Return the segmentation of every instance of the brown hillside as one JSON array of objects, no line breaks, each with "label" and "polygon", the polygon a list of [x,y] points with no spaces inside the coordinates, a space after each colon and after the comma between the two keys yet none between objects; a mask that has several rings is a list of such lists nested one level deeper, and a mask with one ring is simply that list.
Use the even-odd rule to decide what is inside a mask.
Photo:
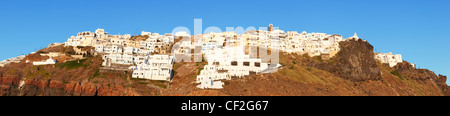
[{"label": "brown hillside", "polygon": [[[136,79],[130,78],[132,72],[102,71],[101,66],[102,60],[100,56],[89,56],[88,58],[80,60],[69,59],[65,62],[59,62],[55,65],[35,66],[29,63],[13,63],[0,69],[0,95],[5,96],[158,96],[162,95],[169,96],[183,96],[187,95],[198,96],[223,96],[227,95],[236,96],[257,96],[261,95],[268,96],[314,96],[318,95],[322,96],[364,96],[368,95],[373,96],[434,96],[449,95],[449,90],[447,85],[445,76],[435,74],[431,71],[423,69],[416,69],[412,68],[405,62],[392,68],[375,61],[373,58],[373,48],[369,43],[361,41],[351,41],[341,43],[341,51],[334,57],[329,60],[324,60],[319,57],[311,57],[295,54],[280,53],[280,62],[283,66],[276,73],[252,75],[252,76],[224,81],[226,85],[220,90],[203,90],[196,88],[195,80],[198,73],[206,63],[175,63],[174,68],[175,76],[172,82],[166,82]],[[57,52],[70,53],[69,49],[63,47],[47,48],[42,52]],[[28,55],[26,59],[34,59],[36,60],[47,59],[37,55]]]}]

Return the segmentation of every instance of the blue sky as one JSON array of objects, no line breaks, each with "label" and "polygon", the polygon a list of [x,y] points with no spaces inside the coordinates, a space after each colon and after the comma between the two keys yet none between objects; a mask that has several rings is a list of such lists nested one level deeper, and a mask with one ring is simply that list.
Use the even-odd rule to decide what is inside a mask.
[{"label": "blue sky", "polygon": [[413,63],[422,68],[427,68],[439,74],[450,75],[449,53],[450,33],[450,0],[306,0],[257,0],[253,1],[235,0],[196,0],[192,1],[170,0],[153,1],[143,0],[79,0],[75,1],[67,0],[1,0],[0,5],[0,46],[1,52],[0,59],[5,59],[32,52],[45,47],[50,43],[66,41],[68,37],[82,31],[94,31],[98,28],[103,28],[111,34],[136,34],[137,29],[146,31],[162,33],[170,33],[176,26],[184,26],[190,28],[193,33],[194,18],[201,18],[203,22],[203,29],[210,26],[217,26],[223,30],[227,27],[241,26],[245,28],[250,26],[259,27],[264,27],[271,23],[286,31],[293,31],[322,32],[332,34],[339,34],[345,37],[352,36],[355,31],[360,37],[369,41],[378,52],[390,52],[403,55],[403,59]]}]

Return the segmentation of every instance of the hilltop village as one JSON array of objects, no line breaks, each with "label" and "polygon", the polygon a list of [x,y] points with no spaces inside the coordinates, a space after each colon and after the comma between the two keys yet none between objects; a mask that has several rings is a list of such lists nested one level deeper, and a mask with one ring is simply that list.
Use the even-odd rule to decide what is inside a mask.
[{"label": "hilltop village", "polygon": [[[186,60],[191,60],[191,56],[202,56],[200,59],[207,63],[199,73],[196,78],[197,87],[203,89],[222,89],[224,84],[223,80],[229,80],[233,78],[240,78],[251,75],[262,73],[270,73],[276,71],[281,65],[273,62],[261,57],[261,53],[257,54],[251,54],[256,50],[278,51],[289,53],[304,54],[311,57],[318,56],[326,60],[331,58],[339,52],[339,42],[344,41],[361,39],[355,34],[351,37],[345,39],[340,35],[335,34],[298,32],[294,31],[287,31],[276,29],[270,24],[268,30],[253,30],[240,34],[234,32],[210,33],[198,35],[192,35],[183,31],[172,34],[162,34],[142,31],[140,35],[132,36],[130,34],[120,35],[110,35],[103,29],[98,29],[94,32],[89,31],[81,32],[69,38],[63,43],[56,43],[49,45],[49,47],[58,45],[71,46],[76,54],[69,56],[75,59],[83,59],[90,55],[99,55],[103,58],[102,70],[109,71],[127,71],[132,72],[132,78],[148,79],[152,80],[171,81],[174,76],[173,68],[176,61],[182,61],[176,57],[180,55],[189,56]],[[392,67],[403,62],[402,58],[400,54],[385,53],[375,53],[375,59]],[[50,57],[49,59],[41,61],[24,61],[36,65],[51,65],[59,61],[52,58],[64,55],[58,52],[42,53],[36,53],[32,53]],[[14,62],[17,63],[22,61],[26,55],[16,57],[12,58],[0,62],[1,67]]]}]

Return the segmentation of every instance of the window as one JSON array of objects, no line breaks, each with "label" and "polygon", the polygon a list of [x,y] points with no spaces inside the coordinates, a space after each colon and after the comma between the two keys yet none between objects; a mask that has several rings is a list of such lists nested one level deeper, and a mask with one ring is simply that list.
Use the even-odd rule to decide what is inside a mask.
[{"label": "window", "polygon": [[250,62],[243,62],[243,65],[246,66],[250,66]]},{"label": "window", "polygon": [[260,67],[260,62],[255,62],[255,64],[253,64],[257,67]]},{"label": "window", "polygon": [[232,61],[231,64],[233,66],[237,66],[238,64],[238,62],[236,61]]}]

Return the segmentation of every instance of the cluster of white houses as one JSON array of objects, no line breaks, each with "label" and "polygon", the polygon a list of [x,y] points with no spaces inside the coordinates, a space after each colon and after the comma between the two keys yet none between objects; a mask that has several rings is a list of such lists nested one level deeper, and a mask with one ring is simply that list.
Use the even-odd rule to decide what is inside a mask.
[{"label": "cluster of white houses", "polygon": [[[392,54],[392,52],[388,52],[390,53],[375,53],[375,59],[378,60],[382,63],[387,64],[391,67],[393,67],[397,65],[398,63],[402,63],[403,62],[401,54]],[[415,64],[411,63],[410,64],[411,66],[415,68]]]},{"label": "cluster of white houses", "polygon": [[53,57],[50,57],[50,58],[46,60],[38,61],[33,62],[33,65],[47,65],[54,64],[58,61],[51,58]]},{"label": "cluster of white houses", "polygon": [[[281,51],[289,53],[306,54],[310,56],[321,56],[326,59],[332,57],[338,53],[340,49],[339,46],[339,42],[343,41],[356,40],[360,40],[356,33],[352,36],[345,39],[340,35],[334,34],[332,35],[324,33],[309,33],[305,32],[299,33],[295,31],[289,31],[285,33],[283,30],[277,29],[273,29],[272,25],[269,25],[269,30],[256,30],[248,31],[241,35],[239,35],[233,32],[213,33],[200,35],[202,41],[194,41],[191,47],[202,46],[202,53],[208,63],[203,69],[197,77],[198,88],[207,88],[218,89],[222,88],[223,84],[220,80],[228,80],[234,77],[241,77],[261,73],[265,71],[276,69],[281,65],[277,64],[272,67],[271,68],[268,62],[264,62],[259,58],[252,57],[245,54],[243,46],[251,48],[251,46],[264,47],[272,49],[277,49]],[[400,54],[394,55],[391,53],[385,54],[377,53],[375,59],[387,64],[391,67],[395,66],[397,63],[401,63],[402,59]],[[410,64],[414,67],[416,65]]]},{"label": "cluster of white houses", "polygon": [[[323,33],[307,33],[305,32],[299,33],[295,31],[289,31],[285,33],[283,30],[277,29],[273,29],[272,25],[270,25],[268,30],[257,30],[247,31],[246,33],[239,35],[233,32],[213,33],[204,34],[200,35],[200,41],[194,41],[191,47],[192,48],[196,46],[202,46],[202,53],[208,63],[203,69],[197,77],[198,88],[221,89],[224,83],[219,80],[228,80],[234,77],[240,78],[241,77],[260,73],[271,72],[271,70],[275,70],[281,65],[277,64],[272,64],[257,57],[253,57],[250,55],[245,54],[245,47],[265,47],[274,50],[278,50],[289,53],[307,54],[310,56],[316,56],[325,55],[328,57],[333,57],[339,50],[339,42],[344,40],[341,35],[336,35],[338,34],[331,35]],[[358,38],[355,32],[355,36],[349,38]]]},{"label": "cluster of white houses", "polygon": [[197,77],[197,83],[199,83],[198,88],[207,88],[218,89],[222,88],[224,83],[218,80],[230,80],[232,77],[239,78],[253,74],[260,73],[269,68],[269,63],[260,61],[262,60],[257,58],[252,58],[244,53],[244,49],[243,46],[238,46],[234,47],[224,47],[216,49],[205,54],[206,59],[205,59],[208,63],[203,69]]},{"label": "cluster of white houses", "polygon": [[[133,72],[131,77],[155,80],[163,80],[168,81],[172,79],[173,75],[172,68],[176,59],[174,57],[178,54],[196,55],[201,54],[208,63],[200,72],[195,81],[199,84],[197,88],[207,89],[205,88],[218,89],[222,88],[224,84],[221,80],[228,80],[232,78],[238,78],[254,74],[269,72],[276,69],[281,65],[273,63],[272,64],[256,56],[248,55],[252,54],[245,48],[260,47],[268,48],[272,50],[278,50],[289,53],[306,54],[310,56],[325,56],[329,58],[333,57],[339,50],[339,42],[354,39],[360,39],[355,32],[354,36],[345,39],[340,35],[335,34],[298,32],[294,31],[285,31],[278,29],[274,29],[273,25],[269,25],[269,30],[253,30],[240,34],[233,32],[209,33],[191,36],[189,33],[183,31],[172,34],[167,34],[161,35],[157,33],[146,32],[142,31],[141,35],[133,37],[129,34],[121,35],[110,35],[102,29],[98,29],[94,32],[87,31],[78,33],[77,36],[72,36],[64,43],[60,43],[66,46],[84,47],[89,46],[94,47],[94,52],[101,55],[104,61],[102,64],[103,67],[114,70],[128,70]],[[392,67],[398,63],[402,62],[401,55],[375,53],[375,59],[388,64]],[[33,62],[34,65],[43,65],[57,63],[51,58],[60,55],[56,53],[42,54],[51,57],[46,61]],[[10,59],[0,62],[0,66],[23,59],[24,55],[19,57]],[[182,41],[175,43],[175,39],[184,38],[188,41]],[[196,51],[200,46],[201,52]],[[177,49],[171,50],[176,45]]]},{"label": "cluster of white houses", "polygon": [[165,55],[150,55],[146,57],[145,57],[144,61],[139,64],[136,66],[131,67],[134,71],[132,75],[133,78],[142,78],[154,80],[171,80],[173,76],[173,73],[172,68],[174,63],[173,56]]},{"label": "cluster of white houses", "polygon": [[[49,56],[50,58],[46,60],[40,61],[35,61],[31,63],[34,65],[44,65],[55,64],[57,61],[53,59],[52,58],[52,57],[56,57],[60,55],[60,53],[58,52],[51,52],[49,53],[43,53],[39,55],[44,56]],[[0,67],[4,67],[6,65],[12,63],[20,63],[22,62],[25,57],[26,59],[26,55],[22,55],[20,56],[11,58],[1,61],[0,62]],[[29,60],[26,60],[26,63],[30,63]],[[32,52],[31,54],[36,54],[36,52]]]},{"label": "cluster of white houses", "polygon": [[0,62],[0,67],[3,67],[8,64],[13,63],[20,63],[26,56],[25,55],[21,55],[21,56],[11,58],[1,61]]},{"label": "cluster of white houses", "polygon": [[65,41],[65,46],[93,46],[96,53],[102,55],[103,62],[102,65],[105,69],[118,70],[129,70],[133,71],[132,76],[134,78],[139,78],[155,80],[161,80],[168,81],[172,79],[173,75],[172,67],[174,63],[174,59],[173,56],[167,55],[151,55],[161,49],[158,48],[164,47],[168,44],[172,44],[174,39],[171,34],[159,35],[158,33],[142,32],[142,36],[147,36],[149,37],[143,40],[138,40],[132,39],[129,34],[121,35],[110,35],[102,29],[97,29],[94,33],[89,31],[79,33],[75,36],[70,37],[66,43]]}]

